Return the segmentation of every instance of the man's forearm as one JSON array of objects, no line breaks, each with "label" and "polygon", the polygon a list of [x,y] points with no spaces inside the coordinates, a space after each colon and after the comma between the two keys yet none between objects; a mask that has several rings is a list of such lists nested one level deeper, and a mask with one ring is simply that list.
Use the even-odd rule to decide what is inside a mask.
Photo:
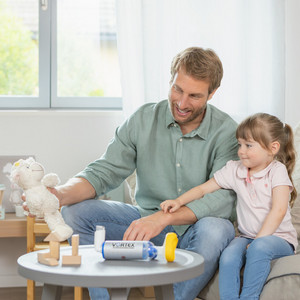
[{"label": "man's forearm", "polygon": [[191,209],[185,206],[183,206],[176,211],[172,213],[165,213],[162,211],[157,212],[162,215],[161,218],[165,224],[164,223],[165,226],[170,225],[188,225],[193,224],[197,221],[197,217],[196,216]]},{"label": "man's forearm", "polygon": [[176,212],[172,213],[164,213],[163,211],[159,211],[153,214],[134,221],[131,224],[125,232],[123,238],[125,240],[149,240],[160,234],[165,227],[169,225],[179,225],[194,224],[197,220],[195,214],[188,208],[184,206],[180,208]]},{"label": "man's forearm", "polygon": [[60,205],[62,206],[76,203],[89,199],[93,199],[96,195],[95,189],[93,187],[86,179],[82,178],[70,178],[65,184],[60,186],[55,189],[57,189],[58,197],[60,201]]}]

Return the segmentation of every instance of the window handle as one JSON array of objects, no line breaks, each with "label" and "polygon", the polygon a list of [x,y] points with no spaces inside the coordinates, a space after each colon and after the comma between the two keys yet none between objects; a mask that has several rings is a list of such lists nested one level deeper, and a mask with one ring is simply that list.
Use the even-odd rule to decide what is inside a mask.
[{"label": "window handle", "polygon": [[48,0],[42,0],[40,1],[41,5],[41,9],[45,11],[48,9]]}]

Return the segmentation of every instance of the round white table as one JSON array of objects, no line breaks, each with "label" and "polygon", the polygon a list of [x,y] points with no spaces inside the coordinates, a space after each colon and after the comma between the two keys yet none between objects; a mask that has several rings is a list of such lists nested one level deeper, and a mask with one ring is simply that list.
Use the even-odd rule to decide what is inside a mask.
[{"label": "round white table", "polygon": [[[174,299],[173,290],[173,283],[183,281],[194,278],[202,274],[204,267],[204,260],[202,256],[196,253],[180,249],[176,249],[174,262],[169,263],[163,258],[159,258],[151,261],[135,260],[104,260],[99,252],[96,252],[93,245],[88,245],[84,246],[79,246],[79,255],[81,255],[81,266],[61,266],[61,256],[59,266],[49,266],[38,263],[37,258],[37,252],[33,252],[22,255],[18,260],[18,271],[21,276],[44,284],[42,296],[42,300],[55,300],[60,299],[62,286],[102,287],[110,289],[111,299],[126,299],[129,291],[131,287],[135,287],[154,286],[156,299],[162,299],[169,300]],[[65,255],[72,255],[72,247],[64,247],[60,249],[60,256]],[[41,250],[40,252],[49,252],[49,250]]]}]

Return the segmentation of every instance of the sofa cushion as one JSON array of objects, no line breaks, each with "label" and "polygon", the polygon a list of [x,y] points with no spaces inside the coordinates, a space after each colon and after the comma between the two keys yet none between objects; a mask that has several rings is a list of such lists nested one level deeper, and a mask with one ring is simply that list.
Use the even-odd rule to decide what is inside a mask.
[{"label": "sofa cushion", "polygon": [[205,287],[200,293],[198,296],[199,299],[204,300],[218,300],[220,299],[219,292],[219,271],[217,270],[216,272],[209,282]]},{"label": "sofa cushion", "polygon": [[271,271],[264,286],[263,290],[260,297],[260,300],[285,300],[299,300],[300,298],[300,260],[300,255],[293,255],[291,256],[283,257],[272,262],[272,266]]}]

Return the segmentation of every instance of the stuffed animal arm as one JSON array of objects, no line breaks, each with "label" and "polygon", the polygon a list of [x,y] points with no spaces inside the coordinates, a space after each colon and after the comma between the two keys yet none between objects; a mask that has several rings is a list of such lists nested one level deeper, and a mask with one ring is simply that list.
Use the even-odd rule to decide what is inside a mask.
[{"label": "stuffed animal arm", "polygon": [[14,163],[11,172],[11,180],[23,189],[26,197],[26,204],[31,214],[40,218],[44,218],[51,232],[45,239],[47,241],[53,240],[58,241],[63,241],[69,238],[73,233],[72,228],[65,223],[59,210],[59,199],[46,188],[49,187],[54,188],[60,181],[56,174],[52,173],[45,175],[44,167],[39,163],[38,163],[31,157],[25,160],[21,159]]}]

